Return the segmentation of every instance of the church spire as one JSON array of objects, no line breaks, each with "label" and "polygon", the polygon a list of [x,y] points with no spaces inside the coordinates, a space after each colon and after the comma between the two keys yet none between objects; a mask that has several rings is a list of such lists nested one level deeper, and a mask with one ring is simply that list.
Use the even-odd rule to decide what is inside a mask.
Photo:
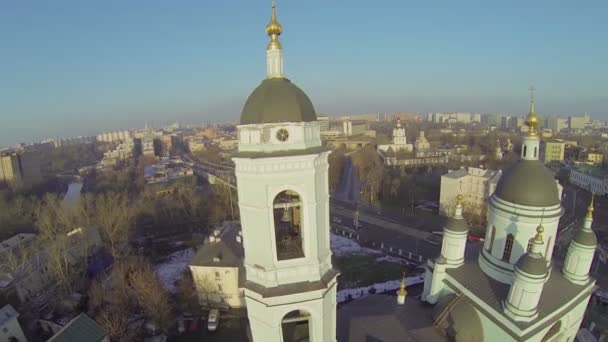
[{"label": "church spire", "polygon": [[397,298],[398,304],[402,305],[405,303],[405,299],[407,295],[406,284],[406,274],[407,273],[403,272],[400,288],[397,292]]},{"label": "church spire", "polygon": [[539,119],[535,110],[534,93],[535,89],[532,85],[529,90],[530,90],[530,106],[529,113],[527,117],[525,122],[528,127],[528,136],[536,136],[538,133]]},{"label": "church spire", "polygon": [[539,138],[539,128],[540,120],[535,110],[534,93],[535,88],[532,86],[530,89],[530,108],[529,113],[526,119],[525,123],[528,128],[528,133],[524,136],[523,140],[521,156],[523,160],[538,160],[539,156],[540,139]]},{"label": "church spire", "polygon": [[284,78],[283,67],[283,55],[282,46],[279,40],[279,36],[283,33],[283,27],[279,22],[276,15],[276,4],[274,0],[272,2],[272,11],[270,20],[266,27],[266,34],[270,37],[270,41],[267,47],[267,78]]}]

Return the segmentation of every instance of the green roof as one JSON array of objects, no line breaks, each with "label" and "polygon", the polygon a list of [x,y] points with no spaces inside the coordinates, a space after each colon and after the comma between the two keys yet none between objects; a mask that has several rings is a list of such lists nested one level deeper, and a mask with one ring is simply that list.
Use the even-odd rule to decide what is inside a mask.
[{"label": "green roof", "polygon": [[449,217],[451,218],[448,218],[445,227],[446,229],[455,232],[461,232],[468,231],[469,229],[465,219],[461,218],[462,219],[457,219],[453,217]]},{"label": "green roof", "polygon": [[595,234],[592,230],[588,230],[583,228],[580,228],[575,234],[573,241],[581,245],[586,246],[592,247],[597,246],[597,238]]},{"label": "green roof", "polygon": [[308,122],[317,120],[315,111],[312,103],[306,94],[299,88],[287,79],[283,78],[264,79],[259,86],[254,90],[246,101],[241,114],[240,125],[251,124],[291,122]]},{"label": "green roof", "polygon": [[542,276],[547,274],[549,269],[546,260],[541,256],[533,256],[529,253],[522,255],[516,264],[516,268],[517,268],[526,273],[537,276]]},{"label": "green roof", "polygon": [[71,321],[56,334],[47,341],[52,342],[81,342],[85,341],[90,342],[99,342],[104,340],[107,336],[107,335],[100,325],[83,313],[82,313]]},{"label": "green roof", "polygon": [[522,160],[520,159],[504,171],[499,180],[494,194],[498,197],[506,201],[517,204],[538,207],[547,207],[560,204],[558,188],[554,177],[550,170],[541,162],[537,160]]}]

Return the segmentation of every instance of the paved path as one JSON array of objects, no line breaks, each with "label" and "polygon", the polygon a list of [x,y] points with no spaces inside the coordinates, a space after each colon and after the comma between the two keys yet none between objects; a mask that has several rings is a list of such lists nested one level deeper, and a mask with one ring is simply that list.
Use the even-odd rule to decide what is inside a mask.
[{"label": "paved path", "polygon": [[[387,220],[364,213],[360,212],[359,219],[365,226],[365,223],[380,227],[391,230],[399,232],[399,233],[408,235],[418,239],[424,239],[428,237],[433,234],[428,232],[412,228]],[[354,215],[353,211],[334,206],[332,208],[332,215],[336,215],[335,214],[346,217],[352,221],[354,219]]]}]

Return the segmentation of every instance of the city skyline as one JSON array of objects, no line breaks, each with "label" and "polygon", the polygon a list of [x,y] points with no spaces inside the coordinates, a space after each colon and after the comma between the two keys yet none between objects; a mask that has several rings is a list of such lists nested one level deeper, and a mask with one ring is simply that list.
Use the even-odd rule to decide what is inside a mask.
[{"label": "city skyline", "polygon": [[[280,1],[277,9],[286,28],[283,40],[287,76],[292,77],[310,96],[318,112],[331,114],[408,111],[507,112],[519,116],[527,112],[527,89],[530,84],[536,85],[539,115],[587,113],[604,121],[608,115],[602,106],[607,100],[606,85],[599,81],[608,75],[608,71],[599,67],[608,56],[608,47],[600,43],[606,26],[602,21],[608,7],[600,1],[586,3],[586,8],[545,2],[500,8],[479,2],[460,4],[447,3],[437,9],[424,4],[387,1],[381,4],[359,1],[346,4],[311,1],[305,3]],[[266,36],[261,28],[268,20],[269,1],[183,2],[179,6],[153,1],[145,7],[113,1],[86,5],[73,1],[59,1],[52,4],[10,3],[0,13],[0,35],[6,50],[0,71],[4,75],[1,146],[55,136],[83,135],[136,126],[149,122],[196,122],[236,120],[247,95],[264,77]]]}]

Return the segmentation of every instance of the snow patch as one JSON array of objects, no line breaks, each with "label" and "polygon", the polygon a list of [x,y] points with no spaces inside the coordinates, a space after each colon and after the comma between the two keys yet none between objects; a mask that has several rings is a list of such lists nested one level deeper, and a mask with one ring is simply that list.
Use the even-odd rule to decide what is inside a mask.
[{"label": "snow patch", "polygon": [[184,272],[195,255],[194,249],[190,248],[188,249],[178,251],[168,256],[164,262],[155,266],[155,270],[164,288],[170,292],[175,294],[176,288],[176,282],[182,278]]},{"label": "snow patch", "polygon": [[331,249],[333,254],[338,257],[354,255],[376,255],[381,253],[371,248],[363,247],[356,242],[346,237],[331,233],[330,238]]}]

